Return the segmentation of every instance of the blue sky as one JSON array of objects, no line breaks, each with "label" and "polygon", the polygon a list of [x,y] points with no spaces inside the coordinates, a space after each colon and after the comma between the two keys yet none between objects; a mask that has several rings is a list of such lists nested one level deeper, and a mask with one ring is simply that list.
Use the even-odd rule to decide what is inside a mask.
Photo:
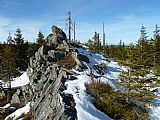
[{"label": "blue sky", "polygon": [[23,36],[26,40],[31,41],[35,41],[39,30],[43,33],[45,37],[50,33],[52,33],[50,29],[52,25],[56,25],[63,29],[66,33],[66,24],[67,12],[70,10],[72,14],[72,20],[76,22],[77,29],[76,33],[76,38],[82,42],[86,42],[90,37],[91,39],[95,31],[99,32],[102,39],[102,24],[104,21],[105,25],[106,39],[109,44],[118,44],[121,38],[126,44],[132,43],[131,42],[135,43],[138,39],[140,34],[139,30],[140,30],[142,23],[146,27],[149,37],[152,37],[153,32],[156,24],[160,25],[160,0],[0,0],[0,41],[3,42],[7,38],[9,31],[13,37],[16,29],[19,27],[22,29]]}]

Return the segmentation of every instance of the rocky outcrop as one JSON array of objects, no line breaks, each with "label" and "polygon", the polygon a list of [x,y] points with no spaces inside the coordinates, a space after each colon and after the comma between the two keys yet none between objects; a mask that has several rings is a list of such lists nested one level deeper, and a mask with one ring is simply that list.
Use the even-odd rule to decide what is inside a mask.
[{"label": "rocky outcrop", "polygon": [[[30,84],[27,85],[22,87],[23,100],[24,104],[25,104],[30,101],[31,102],[30,107],[31,105],[31,112],[34,117],[33,119],[36,120],[75,120],[78,118],[77,117],[74,100],[72,95],[63,93],[63,92],[66,88],[64,85],[66,78],[69,78],[67,74],[68,74],[68,70],[64,67],[65,61],[67,65],[69,61],[66,62],[65,60],[70,60],[72,56],[74,62],[77,63],[70,67],[72,67],[78,69],[80,62],[77,58],[75,53],[71,49],[67,43],[67,39],[65,34],[62,30],[55,26],[51,28],[53,33],[49,35],[46,39],[47,44],[43,46],[36,52],[34,57],[30,58],[30,63],[27,72],[28,75],[30,80]],[[68,57],[69,55],[69,59],[67,59]],[[71,101],[66,101],[69,100]]]},{"label": "rocky outcrop", "polygon": [[54,48],[69,52],[69,44],[67,42],[66,34],[59,28],[55,26],[52,26],[52,34],[49,35],[46,39],[47,44],[50,45],[54,46]]}]

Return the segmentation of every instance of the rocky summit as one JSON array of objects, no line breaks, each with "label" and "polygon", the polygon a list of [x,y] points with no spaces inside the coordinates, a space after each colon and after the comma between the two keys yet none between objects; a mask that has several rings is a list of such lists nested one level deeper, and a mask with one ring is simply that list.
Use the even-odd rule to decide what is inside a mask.
[{"label": "rocky summit", "polygon": [[22,87],[22,89],[23,99],[21,99],[21,103],[27,104],[25,103],[31,102],[30,107],[31,107],[31,111],[30,112],[32,116],[33,119],[38,120],[76,120],[77,118],[77,113],[75,107],[75,103],[72,95],[71,94],[67,94],[63,92],[66,88],[64,84],[66,79],[72,78],[71,77],[71,73],[68,71],[73,68],[74,68],[78,70],[81,70],[82,65],[77,56],[78,56],[73,47],[71,47],[67,41],[66,34],[59,28],[55,26],[52,26],[52,34],[48,35],[48,37],[44,40],[46,40],[46,44],[39,48],[34,57],[30,58],[30,61],[29,66],[27,70],[27,74],[29,77],[30,83],[27,85]]}]

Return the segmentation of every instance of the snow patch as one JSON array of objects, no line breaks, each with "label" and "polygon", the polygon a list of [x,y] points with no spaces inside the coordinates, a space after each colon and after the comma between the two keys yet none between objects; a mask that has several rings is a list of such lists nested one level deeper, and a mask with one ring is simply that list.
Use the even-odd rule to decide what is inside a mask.
[{"label": "snow patch", "polygon": [[7,120],[9,118],[13,118],[13,120],[15,120],[23,114],[27,114],[30,110],[30,105],[29,107],[30,103],[30,101],[27,105],[26,103],[26,106],[23,107],[18,109],[14,112],[5,118],[5,120]]},{"label": "snow patch", "polygon": [[11,81],[11,86],[12,88],[17,87],[23,86],[29,84],[29,77],[27,76],[27,72],[24,72],[21,76],[13,79],[13,81]]},{"label": "snow patch", "polygon": [[3,109],[10,107],[10,103],[6,104],[5,106],[1,107],[0,108],[5,108]]}]

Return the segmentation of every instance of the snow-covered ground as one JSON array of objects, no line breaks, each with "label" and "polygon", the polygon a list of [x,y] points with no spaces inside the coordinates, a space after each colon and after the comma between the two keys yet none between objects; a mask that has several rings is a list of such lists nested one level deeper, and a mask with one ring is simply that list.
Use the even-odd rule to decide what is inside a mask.
[{"label": "snow-covered ground", "polygon": [[[153,100],[153,101],[156,105],[156,107],[151,107],[150,115],[150,119],[153,120],[160,120],[160,98],[156,98],[156,99]],[[157,94],[157,96],[159,96],[160,97],[160,87],[159,90]]]},{"label": "snow-covered ground", "polygon": [[13,79],[13,81],[11,81],[11,86],[12,88],[17,87],[23,86],[28,84],[29,82],[29,77],[28,77],[26,72],[24,72],[21,76]]},{"label": "snow-covered ground", "polygon": [[[24,72],[22,75],[16,78],[13,78],[13,81],[11,81],[11,87],[13,88],[23,86],[29,84],[29,77],[27,76],[27,72]],[[8,88],[9,86],[9,82],[5,82],[1,80],[0,81],[2,84],[3,82],[2,87],[4,88]]]}]

